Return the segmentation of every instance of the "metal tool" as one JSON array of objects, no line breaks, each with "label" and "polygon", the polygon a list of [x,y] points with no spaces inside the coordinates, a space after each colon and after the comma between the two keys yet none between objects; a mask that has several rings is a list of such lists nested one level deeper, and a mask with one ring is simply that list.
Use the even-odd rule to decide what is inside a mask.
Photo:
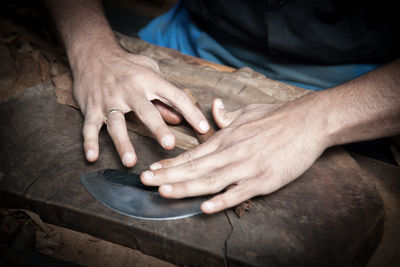
[{"label": "metal tool", "polygon": [[136,218],[152,220],[165,220],[185,218],[202,213],[200,207],[201,203],[206,200],[210,196],[195,197],[183,199],[167,199],[162,197],[158,192],[156,187],[147,186],[141,183],[139,175],[120,170],[110,169],[106,169],[90,173],[87,173],[81,176],[81,181],[92,196],[109,208],[115,211],[128,216]]}]

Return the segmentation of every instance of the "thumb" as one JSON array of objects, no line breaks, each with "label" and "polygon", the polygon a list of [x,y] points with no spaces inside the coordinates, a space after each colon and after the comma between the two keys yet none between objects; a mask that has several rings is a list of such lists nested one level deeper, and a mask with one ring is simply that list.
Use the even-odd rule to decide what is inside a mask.
[{"label": "thumb", "polygon": [[224,128],[228,126],[242,113],[242,109],[237,110],[233,112],[228,112],[225,108],[223,103],[221,99],[217,98],[216,100],[215,98],[212,104],[212,112],[214,119],[216,123],[219,128]]}]

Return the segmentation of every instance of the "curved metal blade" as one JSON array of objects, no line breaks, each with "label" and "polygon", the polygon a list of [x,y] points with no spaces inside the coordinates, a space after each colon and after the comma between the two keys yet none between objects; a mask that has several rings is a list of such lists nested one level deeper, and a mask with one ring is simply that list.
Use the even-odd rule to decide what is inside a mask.
[{"label": "curved metal blade", "polygon": [[184,218],[192,216],[201,213],[200,204],[208,198],[206,196],[182,199],[167,199],[160,196],[156,187],[145,186],[140,180],[140,176],[136,174],[127,172],[120,170],[106,169],[91,173],[87,173],[81,176],[81,181],[92,196],[109,208],[122,214],[136,218],[154,220],[164,220]]}]

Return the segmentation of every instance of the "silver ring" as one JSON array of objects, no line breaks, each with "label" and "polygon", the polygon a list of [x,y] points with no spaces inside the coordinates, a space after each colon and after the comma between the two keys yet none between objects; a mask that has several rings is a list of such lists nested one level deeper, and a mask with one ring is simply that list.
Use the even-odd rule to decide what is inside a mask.
[{"label": "silver ring", "polygon": [[104,117],[104,123],[107,124],[107,121],[110,115],[115,112],[121,112],[123,115],[123,113],[120,109],[116,108],[112,108],[114,109],[109,109],[106,113]]}]

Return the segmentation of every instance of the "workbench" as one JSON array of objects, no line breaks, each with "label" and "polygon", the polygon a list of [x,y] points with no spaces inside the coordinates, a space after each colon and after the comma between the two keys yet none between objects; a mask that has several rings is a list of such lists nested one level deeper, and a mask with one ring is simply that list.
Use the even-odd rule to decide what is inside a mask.
[{"label": "workbench", "polygon": [[[185,219],[165,221],[148,221],[131,218],[117,213],[107,208],[93,198],[82,185],[79,177],[84,173],[106,168],[122,169],[122,165],[110,138],[104,129],[100,134],[101,155],[97,163],[88,163],[85,159],[81,137],[82,116],[79,110],[58,103],[71,101],[62,94],[57,103],[53,81],[46,80],[6,99],[0,106],[0,172],[0,206],[29,209],[38,213],[45,221],[87,233],[143,252],[180,265],[197,266],[329,266],[364,265],[378,244],[383,232],[384,215],[383,202],[368,172],[362,169],[350,155],[339,147],[328,149],[314,165],[297,180],[275,193],[254,199],[252,209],[240,219],[230,210],[211,215],[200,215]],[[158,62],[165,77],[179,87],[191,87],[209,114],[210,101],[215,95],[224,99],[229,110],[249,103],[260,101],[268,103],[293,100],[307,92],[268,79],[248,69],[231,72],[209,63],[186,56],[174,51],[149,45],[141,41],[119,35],[120,44],[126,49],[133,52],[152,55]],[[154,161],[178,155],[184,151],[179,147],[171,151],[165,151],[151,138],[130,131],[129,136],[137,152],[139,160],[137,165],[129,171],[142,172]],[[258,86],[265,83],[270,86]]]},{"label": "workbench", "polygon": [[[386,227],[387,221],[385,215],[393,213],[398,207],[400,185],[391,183],[400,176],[399,167],[383,165],[364,157],[356,156],[357,161],[340,147],[330,148],[298,179],[275,193],[253,199],[252,209],[239,219],[231,209],[211,215],[202,214],[190,218],[166,221],[148,221],[131,218],[117,213],[107,208],[93,198],[86,190],[79,179],[82,174],[106,168],[124,169],[111,140],[104,128],[100,134],[100,159],[94,163],[87,163],[83,150],[81,130],[83,118],[71,95],[72,77],[63,52],[51,39],[30,30],[35,27],[25,27],[0,20],[0,26],[10,33],[0,35],[0,57],[2,61],[0,78],[0,207],[29,209],[37,213],[47,222],[79,231],[138,250],[179,265],[200,266],[364,266],[379,243],[385,228],[394,231],[396,222]],[[188,56],[172,50],[150,45],[138,39],[116,34],[121,46],[129,52],[146,55],[157,61],[164,77],[180,88],[189,88],[193,90],[210,120],[210,102],[215,97],[221,97],[230,111],[257,102],[272,104],[290,101],[310,92],[269,79],[247,68],[237,70]],[[172,151],[164,151],[154,139],[147,137],[148,133],[136,124],[129,123],[130,129],[129,135],[139,158],[138,164],[134,168],[125,170],[138,173],[148,168],[149,164],[158,160],[175,156],[196,145],[196,139],[179,127],[172,130],[179,135],[177,148]],[[396,248],[384,247],[379,249],[392,250],[392,255],[396,255]]]}]

